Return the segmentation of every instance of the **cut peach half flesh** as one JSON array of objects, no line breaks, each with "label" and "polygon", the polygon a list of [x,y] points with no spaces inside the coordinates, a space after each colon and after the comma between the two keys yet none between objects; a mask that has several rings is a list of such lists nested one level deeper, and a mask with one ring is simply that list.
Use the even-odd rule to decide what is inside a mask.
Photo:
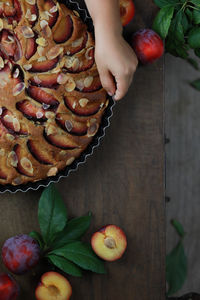
[{"label": "cut peach half flesh", "polygon": [[92,235],[91,244],[94,251],[98,256],[105,260],[110,261],[114,261],[118,259],[122,256],[126,249],[127,245],[127,240],[124,232],[118,227],[114,225],[108,225]]},{"label": "cut peach half flesh", "polygon": [[56,272],[47,272],[41,277],[41,281],[37,288],[36,289],[35,295],[37,300],[66,300],[70,299],[72,293],[72,289],[70,284],[68,280],[63,276],[60,274]]}]

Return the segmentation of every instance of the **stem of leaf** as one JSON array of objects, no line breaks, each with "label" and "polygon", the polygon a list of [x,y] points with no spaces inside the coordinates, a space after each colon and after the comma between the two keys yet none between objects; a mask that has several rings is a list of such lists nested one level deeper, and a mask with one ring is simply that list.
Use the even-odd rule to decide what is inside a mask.
[{"label": "stem of leaf", "polygon": [[195,7],[191,5],[188,5],[186,6],[195,10],[200,11],[200,9]]}]

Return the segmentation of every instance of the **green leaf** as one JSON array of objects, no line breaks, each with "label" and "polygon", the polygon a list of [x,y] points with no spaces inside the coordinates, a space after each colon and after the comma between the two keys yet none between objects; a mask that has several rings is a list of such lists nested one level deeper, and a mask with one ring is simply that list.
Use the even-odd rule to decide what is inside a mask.
[{"label": "green leaf", "polygon": [[194,24],[198,25],[199,23],[200,25],[200,11],[198,10],[193,10],[193,20]]},{"label": "green leaf", "polygon": [[153,24],[153,29],[164,39],[165,39],[168,33],[169,28],[170,26],[174,11],[174,7],[170,5],[163,7],[159,12],[156,17]]},{"label": "green leaf", "polygon": [[185,236],[185,232],[183,227],[181,223],[174,219],[171,221],[172,226],[174,227],[178,234],[180,238],[184,238]]},{"label": "green leaf", "polygon": [[166,279],[168,283],[169,287],[168,292],[168,296],[173,294],[177,292],[183,285],[187,276],[187,260],[182,242],[180,241],[174,249],[167,255],[166,260]]},{"label": "green leaf", "polygon": [[190,30],[188,37],[188,42],[191,48],[196,49],[196,48],[200,48],[200,28],[196,27],[197,28],[192,28],[194,29]]},{"label": "green leaf", "polygon": [[193,17],[193,11],[192,11],[188,8],[186,8],[185,12],[189,18],[189,19],[192,23]]},{"label": "green leaf", "polygon": [[41,249],[43,249],[44,245],[44,242],[41,234],[35,231],[33,231],[29,233],[29,236],[36,240],[38,243]]},{"label": "green leaf", "polygon": [[76,264],[80,267],[87,270],[98,273],[103,274],[105,273],[105,270],[103,261],[98,258],[95,254],[90,246],[86,244],[79,241],[78,241],[65,245],[64,247],[54,250],[48,254],[52,254],[56,255],[61,256],[71,261]]},{"label": "green leaf", "polygon": [[52,248],[56,249],[59,248],[63,247],[66,243],[68,243],[73,240],[73,241],[76,240],[80,239],[86,232],[88,230],[91,223],[91,220],[92,216],[90,212],[88,215],[77,218],[75,218],[67,222],[67,224],[62,232],[61,232],[57,235],[55,240],[52,245]]},{"label": "green leaf", "polygon": [[60,195],[57,190],[53,184],[52,183],[49,187],[45,188],[42,194],[39,202],[38,215],[40,227],[43,237],[43,238],[48,246],[51,242],[54,239],[57,233],[62,231],[66,224],[67,220],[67,214],[65,205],[62,200]]},{"label": "green leaf", "polygon": [[187,16],[184,12],[182,15],[182,20],[183,32],[186,33],[189,27],[189,24]]},{"label": "green leaf", "polygon": [[197,90],[200,91],[200,79],[196,79],[198,80],[195,80],[190,83],[192,87],[193,87]]},{"label": "green leaf", "polygon": [[200,7],[200,3],[199,0],[191,0],[189,1],[195,5],[195,6]]},{"label": "green leaf", "polygon": [[62,257],[58,256],[52,254],[47,256],[51,263],[55,265],[56,267],[60,269],[66,273],[71,275],[74,276],[80,277],[82,276],[82,272],[80,268],[76,265],[70,261]]},{"label": "green leaf", "polygon": [[175,6],[178,1],[172,0],[154,0],[155,4],[159,7],[161,8],[170,4]]},{"label": "green leaf", "polygon": [[179,42],[183,43],[185,42],[184,38],[183,25],[182,26],[183,12],[181,11],[179,11],[176,15],[174,19],[172,20],[170,30],[170,34],[172,34]]},{"label": "green leaf", "polygon": [[174,37],[170,35],[170,36],[171,37],[167,38],[165,47],[167,52],[168,52],[173,55],[179,57],[183,59],[187,59],[189,55],[188,52],[187,54],[188,49],[187,45],[183,44],[182,44],[178,41],[172,38]]},{"label": "green leaf", "polygon": [[198,48],[194,50],[195,55],[200,58],[200,48]]},{"label": "green leaf", "polygon": [[189,64],[193,67],[195,68],[193,69],[199,70],[198,62],[195,60],[191,58],[188,58],[187,60]]}]

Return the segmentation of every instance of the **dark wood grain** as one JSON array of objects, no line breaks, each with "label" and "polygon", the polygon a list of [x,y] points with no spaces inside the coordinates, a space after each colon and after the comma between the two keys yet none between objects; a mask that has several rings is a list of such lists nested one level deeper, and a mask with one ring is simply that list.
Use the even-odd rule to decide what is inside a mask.
[{"label": "dark wood grain", "polygon": [[[69,278],[73,288],[73,300],[84,300],[160,300],[165,299],[165,252],[164,185],[163,112],[163,61],[161,60],[153,65],[139,68],[134,81],[126,98],[115,106],[112,123],[101,145],[85,165],[80,167],[78,172],[71,174],[69,178],[61,180],[57,186],[66,202],[70,216],[77,216],[93,211],[93,222],[88,236],[88,240],[92,233],[103,225],[113,223],[120,226],[125,230],[128,240],[128,248],[126,253],[120,261],[106,264],[108,274],[104,276],[85,274],[84,279]],[[14,195],[6,194],[0,196],[0,218],[1,222],[0,241],[0,247],[6,238],[19,233],[27,233],[34,229],[38,229],[37,216],[37,201],[42,190],[35,192],[19,193]],[[142,1],[136,0],[137,14],[134,27],[149,27],[156,9],[151,0]],[[36,282],[34,275],[32,272],[29,276],[17,277],[21,284],[22,292],[20,299],[27,300],[34,299],[33,292]],[[133,27],[129,26],[129,32]]]}]

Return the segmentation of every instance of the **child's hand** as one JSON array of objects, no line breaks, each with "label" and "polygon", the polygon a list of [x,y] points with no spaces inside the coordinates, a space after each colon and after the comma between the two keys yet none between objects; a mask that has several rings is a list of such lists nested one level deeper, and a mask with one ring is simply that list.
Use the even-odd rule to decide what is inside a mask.
[{"label": "child's hand", "polygon": [[132,49],[124,39],[120,33],[116,35],[108,34],[104,32],[96,32],[96,48],[95,52],[96,62],[100,76],[101,81],[103,86],[110,95],[114,96],[114,100],[119,100],[125,96],[132,81],[134,73],[136,70],[138,63],[137,57]]},{"label": "child's hand", "polygon": [[96,46],[95,55],[96,61],[102,84],[109,94],[113,96],[115,100],[120,100],[126,93],[130,85],[138,63],[135,53],[122,37],[122,26],[120,17],[119,0],[85,0],[93,20],[95,32]]}]

